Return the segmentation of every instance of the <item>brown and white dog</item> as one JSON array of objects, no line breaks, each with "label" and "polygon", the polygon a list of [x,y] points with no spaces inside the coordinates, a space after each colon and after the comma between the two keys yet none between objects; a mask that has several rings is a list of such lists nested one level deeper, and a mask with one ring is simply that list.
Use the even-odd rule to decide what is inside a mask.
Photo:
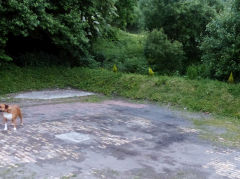
[{"label": "brown and white dog", "polygon": [[23,123],[21,111],[19,107],[20,106],[14,105],[12,105],[0,104],[0,111],[3,112],[3,120],[5,125],[4,130],[7,130],[8,129],[7,124],[8,120],[12,120],[12,122],[14,126],[14,130],[16,130],[16,123],[17,123],[16,121],[19,116],[21,123],[22,126],[23,124]]}]

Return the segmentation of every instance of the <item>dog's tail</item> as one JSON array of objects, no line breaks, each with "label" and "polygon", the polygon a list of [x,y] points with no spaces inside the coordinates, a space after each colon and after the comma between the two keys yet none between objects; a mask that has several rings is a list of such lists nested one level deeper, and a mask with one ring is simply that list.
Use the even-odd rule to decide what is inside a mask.
[{"label": "dog's tail", "polygon": [[21,124],[22,126],[23,122],[22,115],[20,108],[19,111],[19,116]]}]

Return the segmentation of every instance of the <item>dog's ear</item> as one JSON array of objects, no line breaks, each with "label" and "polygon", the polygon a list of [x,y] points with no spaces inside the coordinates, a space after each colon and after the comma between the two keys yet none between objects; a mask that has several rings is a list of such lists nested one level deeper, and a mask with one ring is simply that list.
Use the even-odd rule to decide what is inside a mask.
[{"label": "dog's ear", "polygon": [[5,109],[8,109],[9,106],[5,104]]}]

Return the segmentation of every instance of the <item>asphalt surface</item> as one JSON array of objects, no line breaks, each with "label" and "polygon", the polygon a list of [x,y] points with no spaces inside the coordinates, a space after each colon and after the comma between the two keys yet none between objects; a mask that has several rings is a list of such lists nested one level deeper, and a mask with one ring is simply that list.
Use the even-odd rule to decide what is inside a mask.
[{"label": "asphalt surface", "polygon": [[207,179],[240,178],[240,150],[213,144],[209,141],[200,138],[200,131],[196,129],[189,118],[194,116],[187,116],[181,112],[172,110],[165,107],[149,104],[140,104],[122,100],[106,100],[101,102],[93,103],[79,102],[76,96],[73,101],[67,101],[63,99],[56,101],[49,99],[41,100],[23,99],[18,102],[22,108],[24,119],[24,126],[17,126],[17,130],[15,133],[11,125],[7,132],[3,131],[4,125],[0,124],[0,178],[71,178],[90,179],[94,178],[109,179],[173,179],[177,178],[200,179]]}]

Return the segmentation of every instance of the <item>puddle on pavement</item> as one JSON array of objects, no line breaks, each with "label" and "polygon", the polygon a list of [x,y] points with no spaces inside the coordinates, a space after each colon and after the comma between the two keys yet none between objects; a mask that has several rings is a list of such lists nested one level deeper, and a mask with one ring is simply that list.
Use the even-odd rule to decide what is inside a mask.
[{"label": "puddle on pavement", "polygon": [[14,96],[14,98],[21,99],[44,99],[42,100],[57,99],[63,98],[78,97],[94,95],[94,93],[82,91],[70,89],[66,89],[68,90],[52,90],[36,91],[20,93]]},{"label": "puddle on pavement", "polygon": [[55,135],[56,138],[66,141],[77,143],[79,143],[89,140],[90,138],[88,135],[75,132],[69,132],[71,133],[58,134],[60,135]]}]

